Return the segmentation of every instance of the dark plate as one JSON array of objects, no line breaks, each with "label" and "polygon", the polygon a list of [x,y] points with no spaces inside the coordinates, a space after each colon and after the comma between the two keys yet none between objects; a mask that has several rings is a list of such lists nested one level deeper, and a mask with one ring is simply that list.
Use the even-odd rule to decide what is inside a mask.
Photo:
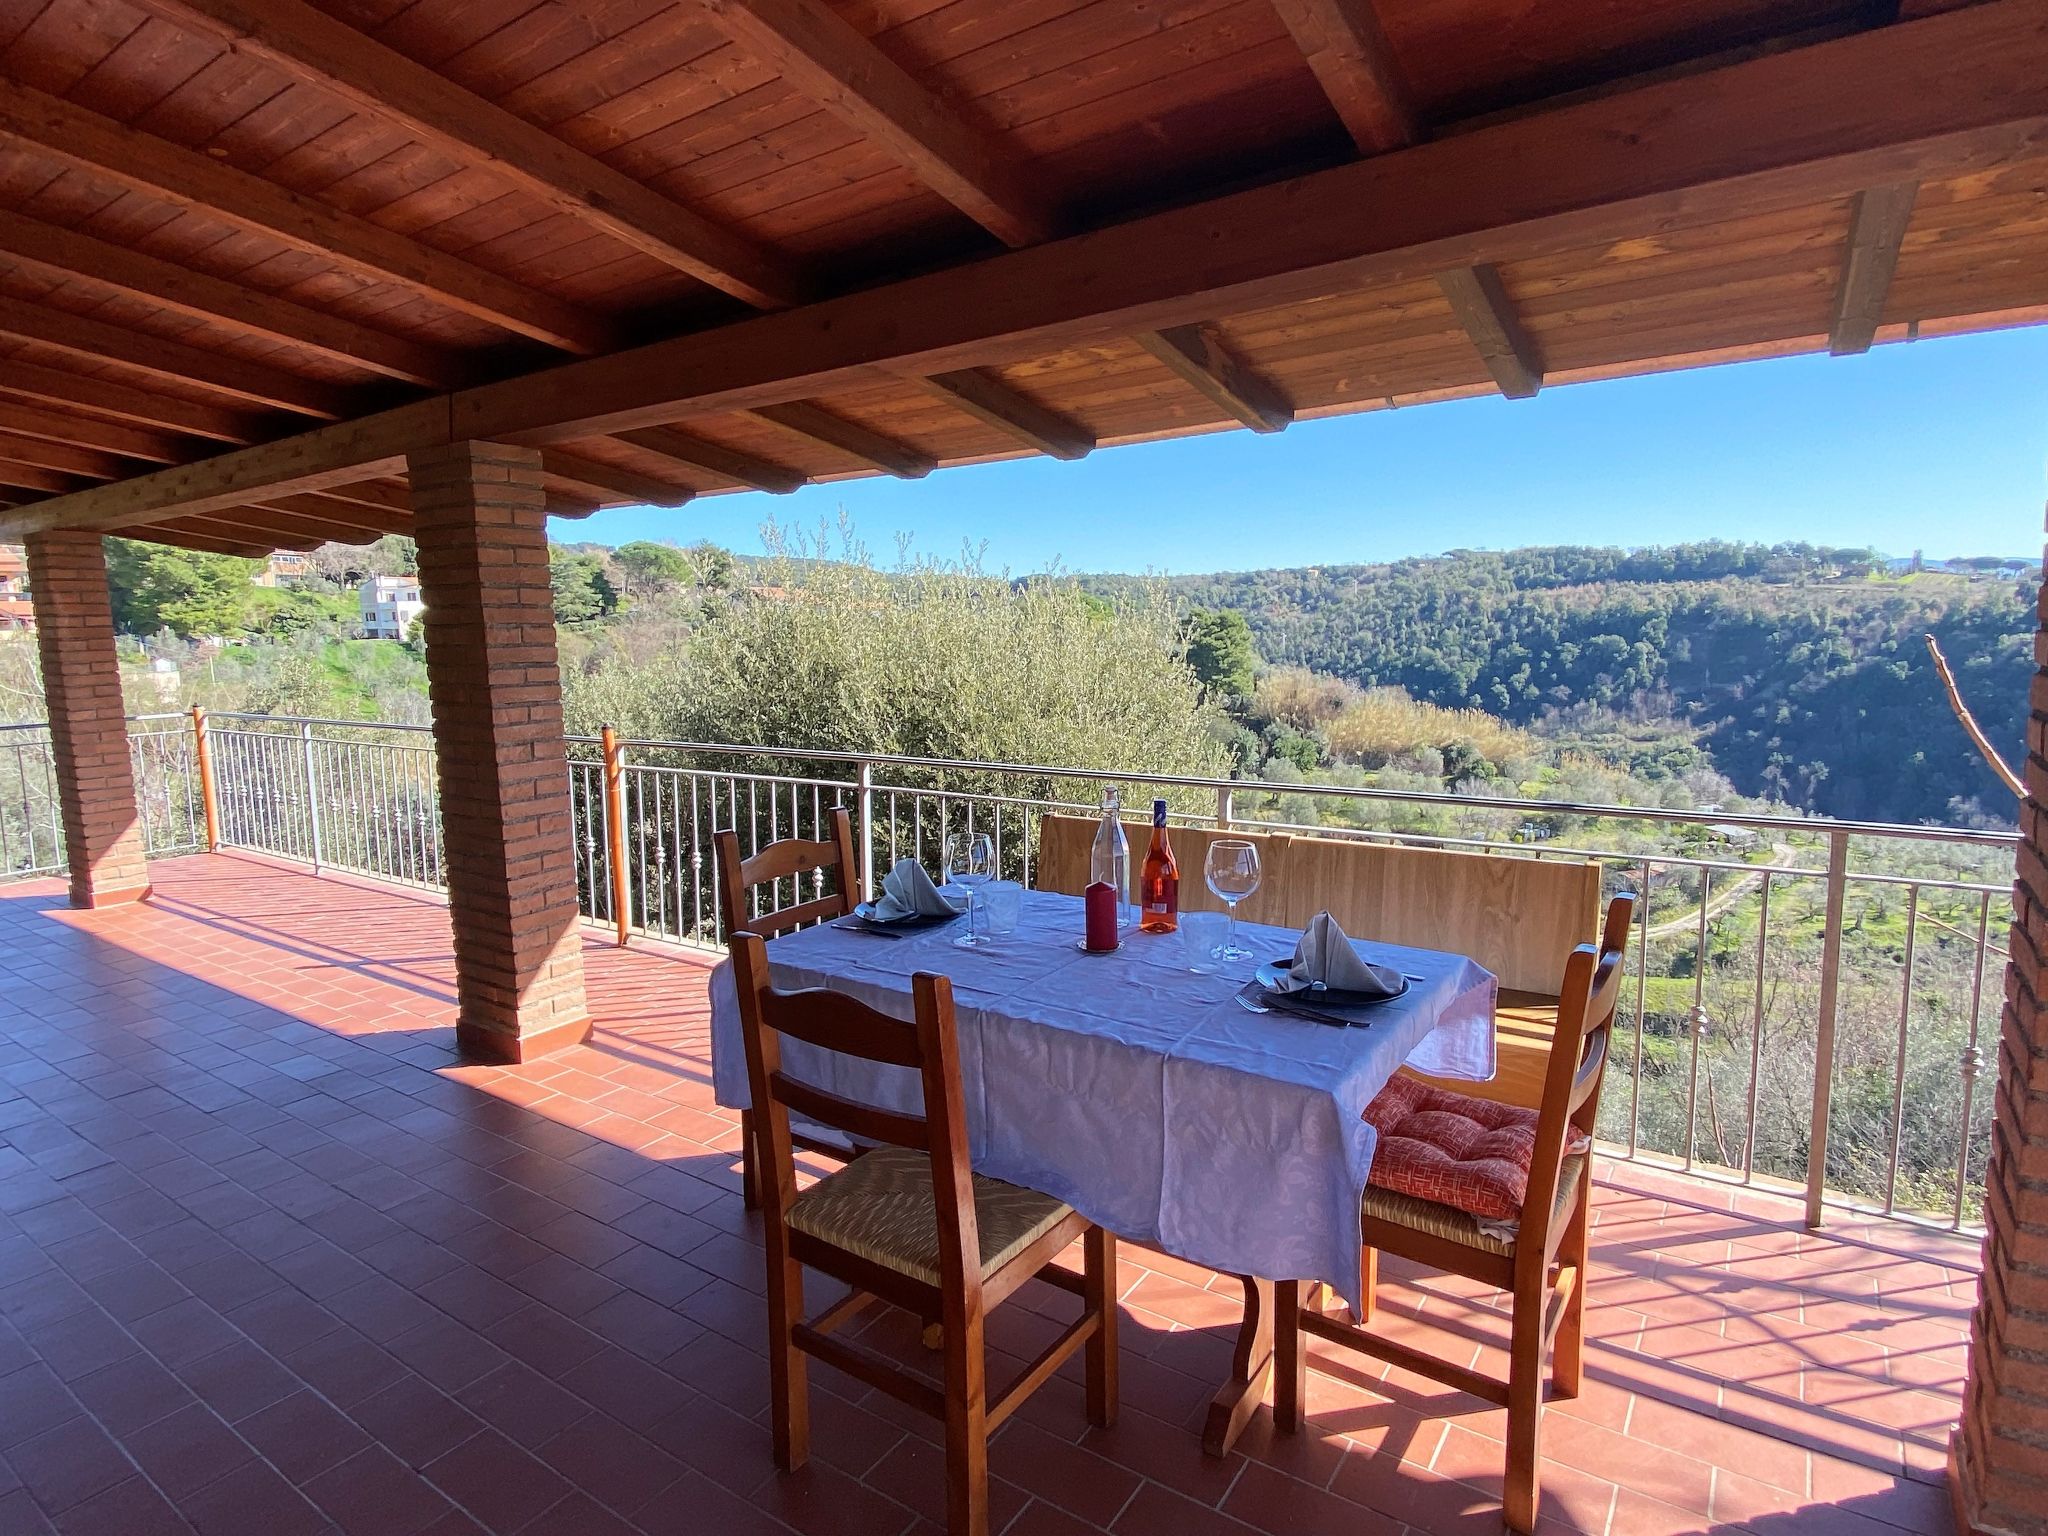
[{"label": "dark plate", "polygon": [[1388,994],[1366,993],[1334,989],[1318,983],[1305,990],[1283,988],[1278,984],[1290,968],[1287,962],[1267,962],[1256,969],[1255,978],[1268,1000],[1280,1007],[1282,1001],[1290,999],[1307,1006],[1346,1009],[1372,1006],[1391,1001],[1405,994],[1411,984],[1410,979],[1402,974],[1399,990]]},{"label": "dark plate", "polygon": [[958,912],[945,915],[910,914],[903,917],[885,920],[873,916],[873,904],[861,903],[853,912],[850,922],[859,926],[885,932],[902,932],[942,925],[953,921],[963,914]]}]

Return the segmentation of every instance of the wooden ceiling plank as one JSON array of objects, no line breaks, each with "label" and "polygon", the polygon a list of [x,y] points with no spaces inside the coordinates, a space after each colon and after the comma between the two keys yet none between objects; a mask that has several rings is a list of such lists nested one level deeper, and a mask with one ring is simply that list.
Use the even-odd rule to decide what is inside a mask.
[{"label": "wooden ceiling plank", "polygon": [[376,529],[331,518],[294,512],[267,501],[211,515],[205,519],[185,520],[194,527],[204,522],[235,525],[239,531],[267,537],[304,537],[320,542],[372,542],[383,535]]},{"label": "wooden ceiling plank", "polygon": [[778,308],[802,301],[808,286],[782,258],[652,189],[301,0],[138,0],[143,7],[173,24],[225,44],[463,161],[477,162],[547,205],[759,308]]},{"label": "wooden ceiling plank", "polygon": [[575,307],[324,203],[12,81],[0,97],[0,129],[71,165],[146,195],[273,238],[371,278],[397,284],[449,308],[520,335],[582,355],[611,351],[617,339],[611,325]]},{"label": "wooden ceiling plank", "polygon": [[1188,325],[1157,332],[1140,332],[1135,338],[1148,353],[1217,406],[1251,430],[1262,433],[1278,432],[1294,421],[1293,409],[1275,388],[1244,364],[1210,325]]},{"label": "wooden ceiling plank", "polygon": [[1836,294],[1829,340],[1830,352],[1838,356],[1862,353],[1871,347],[1880,323],[1902,243],[1919,189],[1915,181],[1862,189],[1853,200],[1845,257]]},{"label": "wooden ceiling plank", "polygon": [[300,378],[265,365],[225,357],[206,349],[134,331],[93,318],[14,298],[0,297],[0,332],[65,350],[92,360],[116,362],[174,382],[188,382],[257,403],[335,421],[354,414],[355,407],[347,391]]},{"label": "wooden ceiling plank", "polygon": [[660,426],[617,433],[618,439],[645,451],[756,490],[786,495],[805,483],[807,477],[799,471],[695,437],[671,427]]},{"label": "wooden ceiling plank", "polygon": [[1038,451],[1068,462],[1084,457],[1097,446],[1094,436],[1073,422],[1022,395],[992,375],[976,369],[962,369],[926,377],[922,382],[936,395],[988,425]]},{"label": "wooden ceiling plank", "polygon": [[155,464],[182,464],[201,456],[200,452],[169,435],[77,414],[56,411],[10,399],[0,399],[0,430]]},{"label": "wooden ceiling plank", "polygon": [[462,437],[543,445],[617,433],[710,411],[751,409],[904,376],[1001,365],[1151,329],[1319,299],[1377,284],[1422,282],[1453,266],[1528,260],[1828,201],[1877,184],[1956,177],[2026,162],[2048,148],[2048,43],[2036,0],[1990,1],[1491,126],[1076,236],[606,357],[571,363],[0,514],[0,539],[45,527],[139,526],[194,505],[230,506],[252,494],[371,476],[407,452]]},{"label": "wooden ceiling plank", "polygon": [[370,508],[401,513],[409,517],[411,512],[411,495],[409,485],[403,479],[392,481],[365,478],[324,487],[321,494],[328,499],[349,502]]},{"label": "wooden ceiling plank", "polygon": [[889,151],[922,182],[1012,247],[1034,244],[1056,235],[1059,221],[1014,156],[993,141],[820,0],[698,0],[717,26],[749,53],[774,69],[789,85]]},{"label": "wooden ceiling plank", "polygon": [[0,253],[61,281],[79,279],[175,312],[310,350],[411,383],[450,390],[472,380],[473,374],[442,350],[322,312],[84,234],[17,215],[0,220]]},{"label": "wooden ceiling plank", "polygon": [[1542,385],[1543,371],[1535,345],[1522,326],[1494,265],[1483,263],[1439,272],[1437,282],[1503,395],[1513,399],[1534,397]]},{"label": "wooden ceiling plank", "polygon": [[[8,359],[0,362],[0,394],[50,404],[76,407],[147,427],[159,427],[238,446],[260,441],[265,435],[255,420],[232,411],[102,377],[72,374],[64,370]],[[79,417],[82,422],[97,422],[97,417]]]},{"label": "wooden ceiling plank", "polygon": [[323,493],[303,493],[263,497],[260,502],[251,504],[319,520],[341,527],[370,530],[373,537],[391,534],[411,535],[413,524],[409,514],[367,507],[359,503],[347,502]]},{"label": "wooden ceiling plank", "polygon": [[575,489],[595,494],[602,499],[626,498],[631,503],[673,508],[687,504],[695,494],[690,488],[633,470],[595,461],[556,449],[548,449],[541,454],[543,473],[561,481]]},{"label": "wooden ceiling plank", "polygon": [[1425,137],[1422,123],[1413,106],[1384,33],[1373,0],[1273,0],[1275,8],[1361,153],[1372,155],[1414,144]]},{"label": "wooden ceiling plank", "polygon": [[7,430],[5,420],[0,418],[0,454],[13,463],[30,465],[96,480],[115,480],[128,472],[128,466],[113,455],[73,444],[53,442],[43,437],[20,434]]},{"label": "wooden ceiling plank", "polygon": [[921,479],[937,468],[937,460],[915,449],[803,400],[759,408],[753,414],[802,438],[831,447],[901,479]]}]

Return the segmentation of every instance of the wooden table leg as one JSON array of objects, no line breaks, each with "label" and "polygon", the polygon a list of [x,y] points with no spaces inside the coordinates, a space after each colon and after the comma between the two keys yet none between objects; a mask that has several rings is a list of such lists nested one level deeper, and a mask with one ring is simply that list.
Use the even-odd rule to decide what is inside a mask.
[{"label": "wooden table leg", "polygon": [[1307,1386],[1307,1361],[1306,1338],[1299,1321],[1305,1295],[1318,1295],[1323,1287],[1315,1283],[1292,1280],[1279,1282],[1275,1288],[1274,1348],[1275,1360],[1274,1412],[1277,1427],[1284,1433],[1298,1433],[1305,1421]]},{"label": "wooden table leg", "polygon": [[1262,1401],[1274,1364],[1274,1331],[1275,1287],[1272,1281],[1242,1275],[1246,1304],[1232,1363],[1232,1375],[1211,1401],[1203,1436],[1204,1454],[1219,1458],[1227,1454]]}]

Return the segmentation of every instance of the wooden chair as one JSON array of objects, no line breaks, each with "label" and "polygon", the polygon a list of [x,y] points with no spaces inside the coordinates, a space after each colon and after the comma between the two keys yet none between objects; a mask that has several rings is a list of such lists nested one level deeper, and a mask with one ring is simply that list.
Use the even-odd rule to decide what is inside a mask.
[{"label": "wooden chair", "polygon": [[[768,938],[809,923],[851,914],[861,897],[854,872],[857,868],[849,814],[843,807],[830,811],[831,837],[817,840],[790,838],[770,843],[748,858],[741,857],[736,833],[730,829],[714,831],[713,838],[719,892],[728,932],[750,931]],[[829,871],[833,887],[830,893],[765,912],[754,912],[750,893],[765,885],[773,895],[782,879],[793,880],[800,896],[804,877]],[[760,1196],[754,1110],[741,1112],[743,1205],[748,1211],[759,1208]],[[820,1155],[844,1160],[848,1149],[798,1132],[795,1144]]]},{"label": "wooden chair", "polygon": [[[762,938],[742,930],[730,942],[763,1157],[774,1457],[785,1471],[802,1466],[808,1454],[807,1354],[942,1420],[946,1429],[948,1530],[955,1536],[984,1536],[988,1528],[987,1437],[1082,1345],[1086,1346],[1086,1411],[1092,1424],[1108,1427],[1117,1414],[1115,1238],[1051,1196],[974,1174],[969,1165],[952,993],[947,978],[923,972],[913,977],[916,1024],[904,1023],[830,990],[778,991],[772,987]],[[1083,1297],[1084,1313],[991,1402],[986,1388],[984,1328],[986,1314],[1034,1276]],[[863,1106],[785,1075],[780,1062],[784,1035],[849,1056],[910,1068],[921,1075],[926,1115],[919,1117]],[[943,1390],[836,1330],[876,1297],[943,1323]],[[795,1182],[790,1111],[878,1146],[800,1193]],[[853,1287],[850,1296],[805,1321],[802,1270],[808,1265]],[[1078,1277],[1051,1263],[1077,1237],[1084,1237],[1085,1273]]]},{"label": "wooden chair", "polygon": [[1635,898],[1622,894],[1609,904],[1599,944],[1575,947],[1565,967],[1557,1027],[1551,1047],[1524,1207],[1515,1237],[1506,1240],[1487,1234],[1474,1216],[1445,1205],[1369,1186],[1363,1204],[1361,1230],[1367,1319],[1380,1251],[1495,1286],[1512,1296],[1508,1379],[1504,1382],[1400,1344],[1302,1303],[1304,1285],[1292,1281],[1280,1292],[1277,1348],[1282,1427],[1298,1428],[1305,1387],[1304,1333],[1349,1347],[1508,1408],[1505,1523],[1517,1533],[1532,1532],[1537,1514],[1544,1351],[1553,1347],[1551,1371],[1557,1397],[1576,1397],[1581,1385],[1586,1270],[1592,1189],[1592,1153],[1567,1154],[1571,1130],[1593,1136]]}]

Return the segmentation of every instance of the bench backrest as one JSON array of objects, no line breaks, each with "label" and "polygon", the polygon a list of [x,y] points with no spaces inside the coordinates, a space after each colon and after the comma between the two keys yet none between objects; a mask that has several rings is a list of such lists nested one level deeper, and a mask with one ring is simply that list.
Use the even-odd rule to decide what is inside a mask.
[{"label": "bench backrest", "polygon": [[[1264,874],[1260,891],[1238,909],[1243,918],[1298,928],[1326,908],[1352,937],[1467,954],[1494,973],[1505,990],[1555,995],[1565,959],[1575,946],[1598,938],[1600,869],[1593,861],[1443,851],[1322,837],[1175,827],[1170,834],[1181,873],[1181,905],[1187,910],[1219,910],[1201,877],[1208,844],[1221,836],[1241,837],[1259,846]],[[1096,819],[1048,814],[1043,818],[1035,885],[1076,895],[1086,886]],[[1134,877],[1150,827],[1130,826]]]}]

